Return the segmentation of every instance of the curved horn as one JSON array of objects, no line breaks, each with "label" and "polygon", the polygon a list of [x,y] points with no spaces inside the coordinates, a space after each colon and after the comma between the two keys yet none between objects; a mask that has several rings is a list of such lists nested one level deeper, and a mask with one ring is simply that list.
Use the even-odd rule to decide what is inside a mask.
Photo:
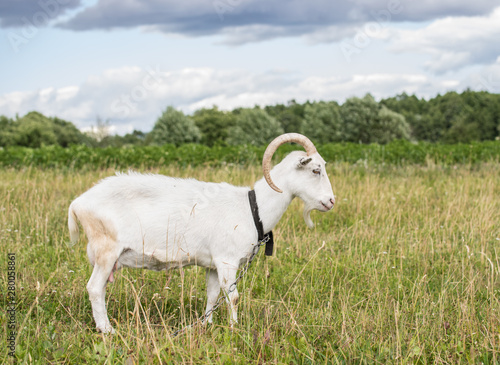
[{"label": "curved horn", "polygon": [[303,135],[296,133],[288,133],[277,137],[267,147],[263,157],[263,174],[265,179],[271,188],[277,192],[282,193],[282,190],[277,187],[273,182],[270,175],[271,165],[271,160],[273,155],[278,148],[280,146],[285,143],[292,142],[298,143],[304,147],[308,156],[309,156],[317,152],[317,151],[314,145],[308,138]]}]

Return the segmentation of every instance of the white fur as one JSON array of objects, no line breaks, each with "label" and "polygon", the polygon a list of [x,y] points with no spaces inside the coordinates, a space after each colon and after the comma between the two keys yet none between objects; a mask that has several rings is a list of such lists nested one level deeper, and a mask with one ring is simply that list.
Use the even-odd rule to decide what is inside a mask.
[{"label": "white fur", "polygon": [[[97,328],[103,332],[114,332],[107,316],[105,304],[105,290],[108,280],[113,282],[113,272],[123,267],[131,267],[161,270],[195,264],[207,268],[207,312],[215,304],[221,288],[226,292],[235,280],[238,268],[247,261],[258,239],[248,200],[249,188],[233,186],[225,183],[216,184],[189,179],[180,179],[158,175],[145,175],[131,172],[106,178],[73,201],[69,207],[68,222],[71,239],[75,244],[78,239],[78,219],[84,229],[89,241],[87,249],[89,259],[94,269],[87,286]],[[333,207],[334,199],[330,182],[326,174],[325,163],[319,154],[306,157],[305,153],[297,151],[291,153],[272,169],[271,178],[284,192],[278,193],[271,189],[263,178],[255,183],[255,189],[257,201],[265,232],[270,231],[276,225],[294,197],[298,196],[305,202],[304,217],[309,226],[313,225],[308,213],[314,209],[326,211]],[[239,295],[236,289],[228,297],[232,313],[232,321],[237,322],[236,303]],[[312,173],[314,169],[320,169],[320,175]],[[310,157],[311,161],[306,164],[300,163]]]}]

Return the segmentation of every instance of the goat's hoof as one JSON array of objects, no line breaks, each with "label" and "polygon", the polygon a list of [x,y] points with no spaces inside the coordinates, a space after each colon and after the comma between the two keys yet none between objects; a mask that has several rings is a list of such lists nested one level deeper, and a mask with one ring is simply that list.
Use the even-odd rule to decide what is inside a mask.
[{"label": "goat's hoof", "polygon": [[231,322],[230,320],[229,328],[232,333],[235,329],[235,327],[238,323],[237,321],[233,320]]},{"label": "goat's hoof", "polygon": [[105,326],[101,327],[97,327],[97,331],[104,334],[115,334],[115,331],[113,327],[109,326]]}]

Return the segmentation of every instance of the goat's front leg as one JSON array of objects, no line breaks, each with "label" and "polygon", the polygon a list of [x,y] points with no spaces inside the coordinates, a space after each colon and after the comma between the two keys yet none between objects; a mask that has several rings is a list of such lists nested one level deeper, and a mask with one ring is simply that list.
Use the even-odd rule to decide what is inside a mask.
[{"label": "goat's front leg", "polygon": [[223,290],[226,296],[226,301],[229,303],[231,312],[231,328],[234,323],[237,323],[237,305],[239,296],[237,288],[234,284],[236,280],[236,275],[238,268],[238,264],[232,265],[228,263],[225,263],[217,266],[218,277],[220,286]]},{"label": "goat's front leg", "polygon": [[[207,305],[205,313],[212,309],[216,303],[220,292],[220,288],[217,270],[213,269],[207,269],[206,275],[207,287]],[[211,312],[210,315],[204,320],[204,324],[207,320],[211,324],[213,320]]]}]

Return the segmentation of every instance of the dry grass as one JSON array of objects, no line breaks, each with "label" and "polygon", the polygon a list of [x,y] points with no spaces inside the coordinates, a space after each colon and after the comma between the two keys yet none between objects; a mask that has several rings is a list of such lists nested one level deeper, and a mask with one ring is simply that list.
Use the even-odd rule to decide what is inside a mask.
[{"label": "dry grass", "polygon": [[[2,252],[16,252],[18,336],[16,354],[18,363],[243,363],[314,364],[318,363],[417,364],[500,363],[500,165],[484,164],[474,167],[443,168],[438,166],[374,167],[343,165],[330,166],[330,175],[338,203],[330,214],[313,213],[316,229],[308,230],[302,220],[301,202],[295,201],[275,230],[276,249],[274,257],[266,258],[261,253],[240,285],[240,323],[232,332],[228,328],[227,310],[224,306],[215,316],[215,326],[196,328],[177,338],[169,337],[172,331],[192,322],[203,313],[205,302],[204,269],[197,268],[159,273],[126,269],[116,275],[116,282],[108,287],[108,311],[118,333],[114,336],[96,334],[85,286],[91,272],[83,241],[71,249],[67,245],[66,211],[70,201],[112,171],[75,172],[29,169],[0,171],[0,235]],[[171,167],[158,172],[166,174],[251,186],[261,173],[257,167],[217,169],[180,169]],[[6,254],[0,258],[2,284],[6,281]],[[6,346],[1,345],[0,362],[8,362]],[[4,326],[6,313],[0,314]]]}]

